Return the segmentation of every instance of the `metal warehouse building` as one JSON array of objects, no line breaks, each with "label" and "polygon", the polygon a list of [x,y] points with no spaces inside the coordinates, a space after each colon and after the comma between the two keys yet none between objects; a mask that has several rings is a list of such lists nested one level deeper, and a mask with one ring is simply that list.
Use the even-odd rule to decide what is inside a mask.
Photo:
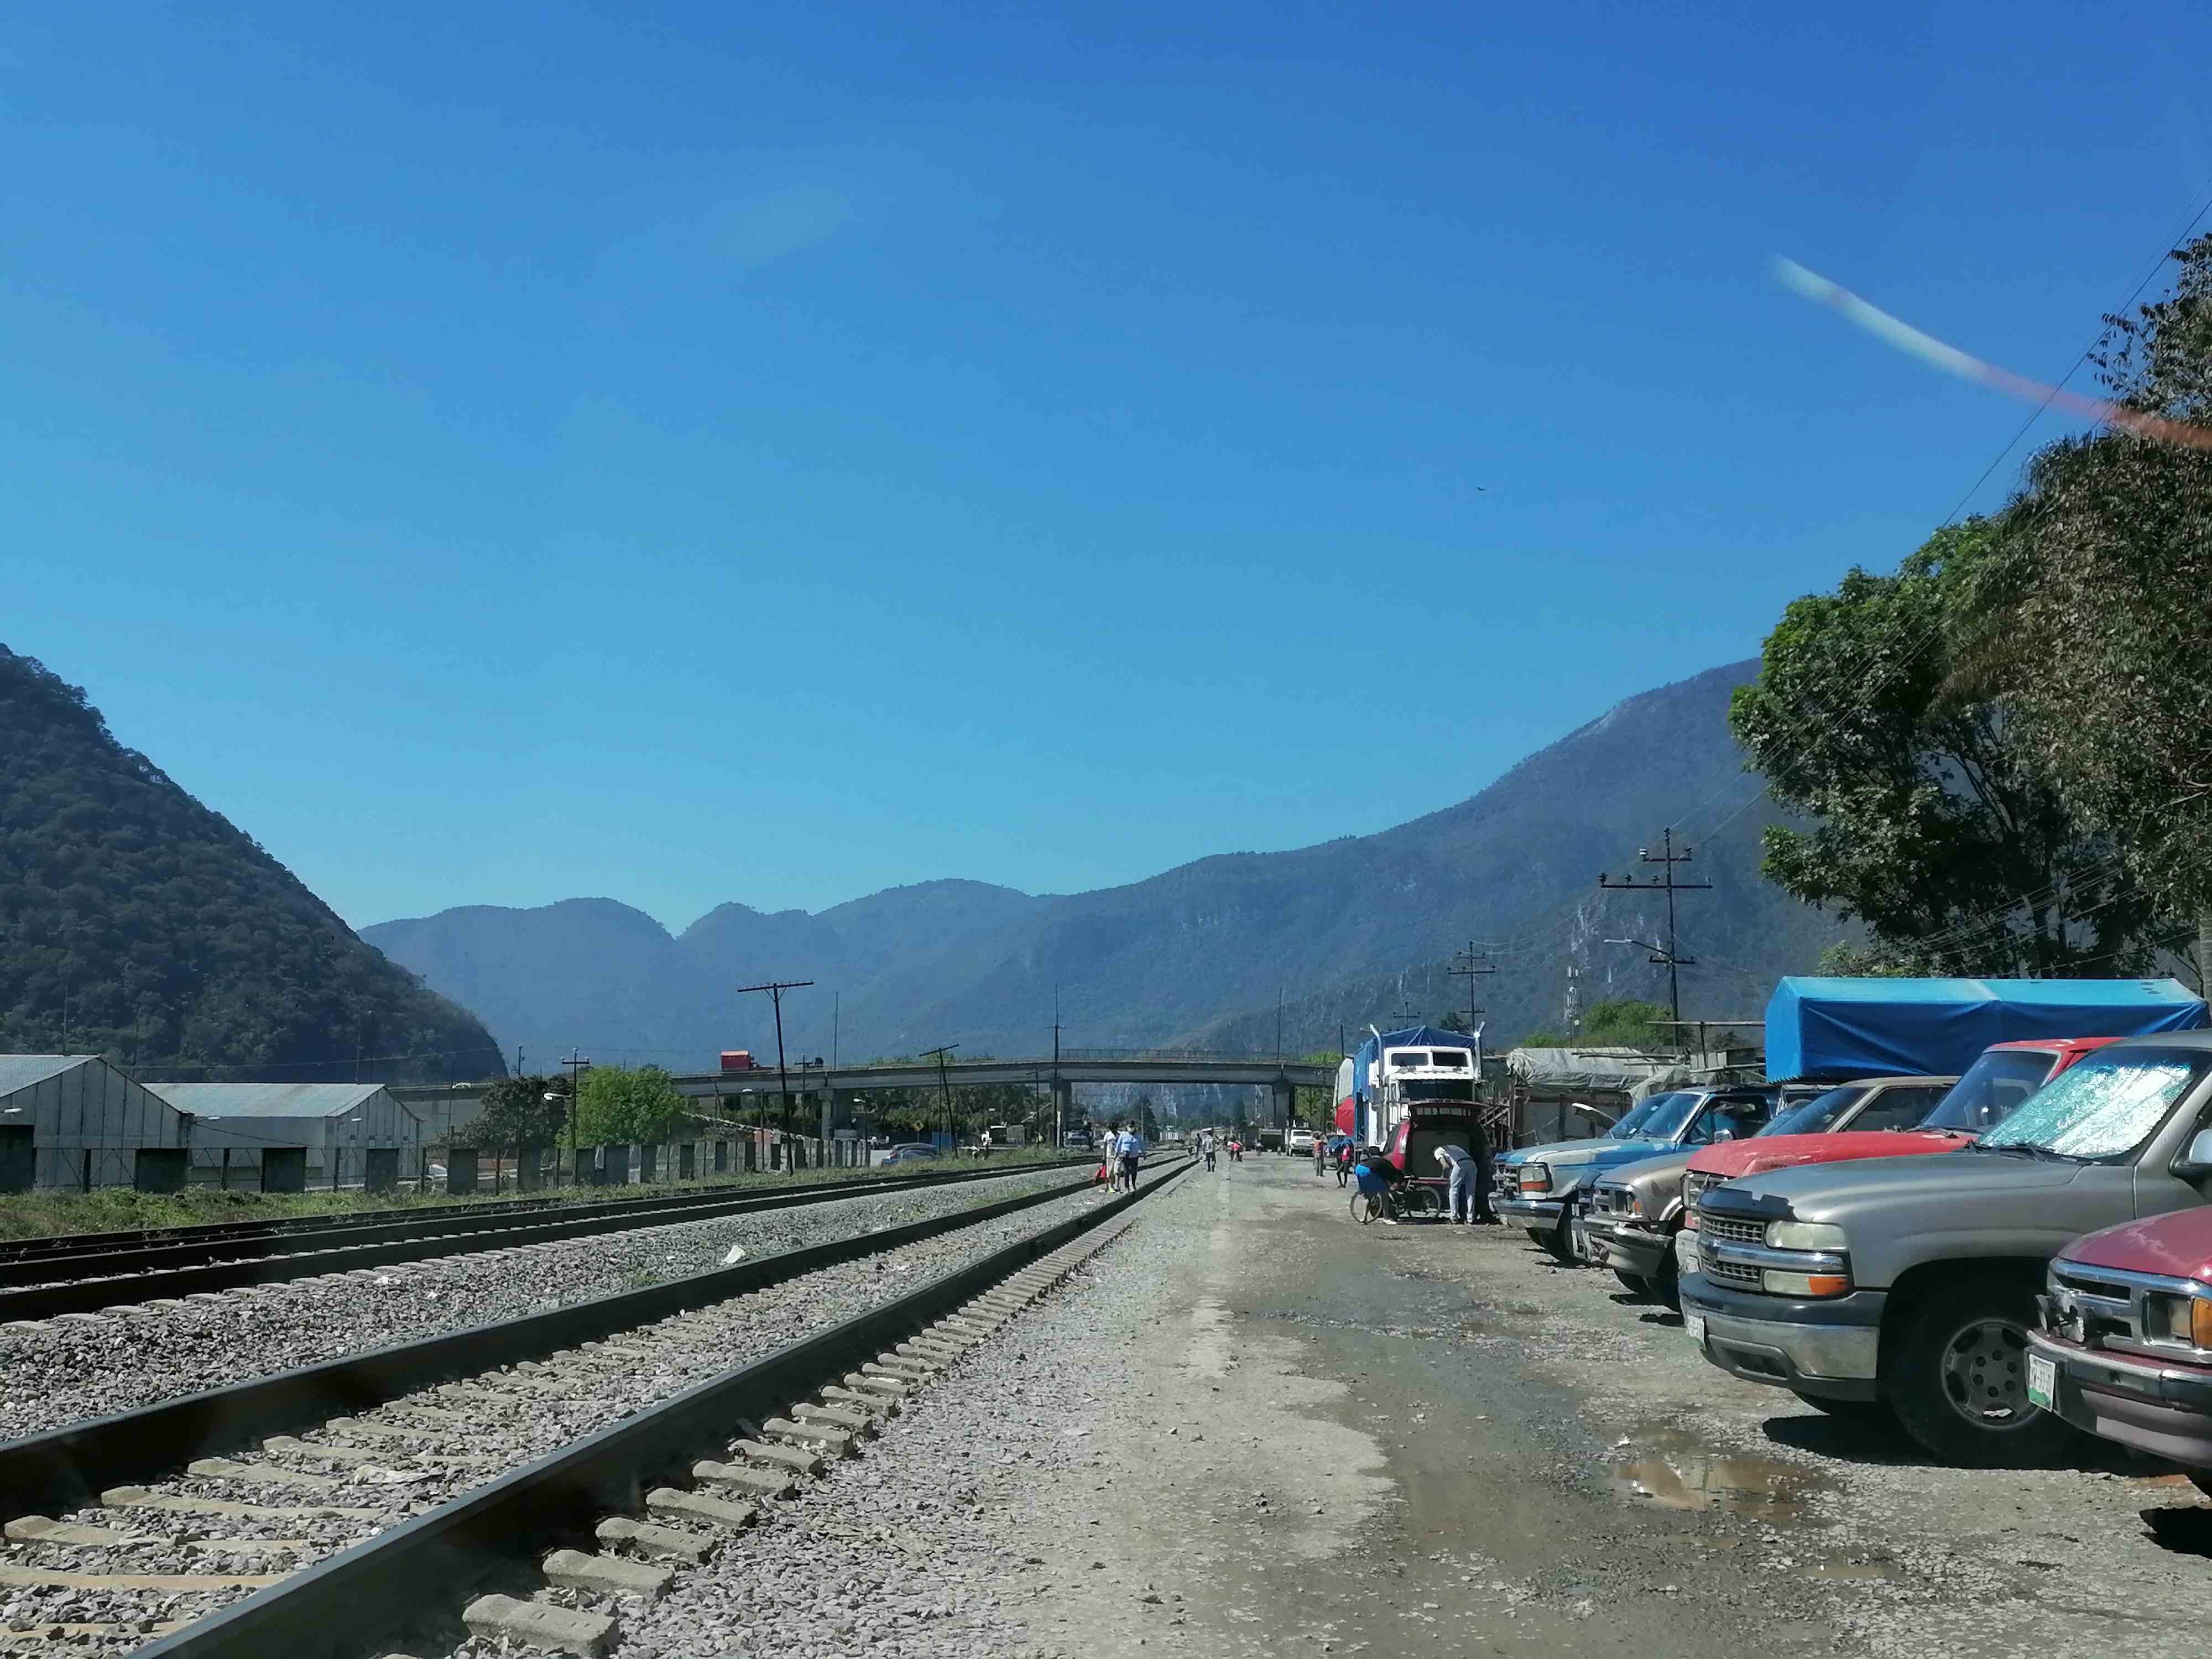
[{"label": "metal warehouse building", "polygon": [[150,1091],[189,1119],[193,1179],[295,1191],[303,1182],[321,1187],[363,1181],[376,1188],[417,1170],[423,1141],[422,1121],[380,1084],[155,1083]]},{"label": "metal warehouse building", "polygon": [[40,1188],[88,1190],[94,1187],[135,1186],[155,1191],[172,1190],[186,1178],[188,1124],[177,1109],[94,1055],[0,1055],[0,1192]]}]

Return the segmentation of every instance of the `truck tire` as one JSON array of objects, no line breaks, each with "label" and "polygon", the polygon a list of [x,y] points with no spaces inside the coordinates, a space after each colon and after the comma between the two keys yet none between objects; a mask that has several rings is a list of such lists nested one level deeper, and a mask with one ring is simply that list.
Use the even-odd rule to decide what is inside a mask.
[{"label": "truck tire", "polygon": [[1642,1296],[1650,1296],[1652,1287],[1650,1280],[1639,1274],[1616,1268],[1613,1271],[1620,1283],[1632,1293]]},{"label": "truck tire", "polygon": [[1897,1419],[1911,1437],[1930,1454],[1958,1466],[1990,1468],[2045,1462],[2070,1445],[2074,1432],[2063,1419],[2028,1404],[2026,1395],[2027,1334],[2036,1323],[2032,1295],[2025,1286],[1985,1273],[1947,1285],[1909,1310],[1884,1369],[1881,1390]]},{"label": "truck tire", "polygon": [[1574,1246],[1571,1228],[1571,1212],[1564,1207],[1559,1219],[1552,1228],[1534,1232],[1536,1242],[1558,1261],[1569,1265],[1580,1265]]},{"label": "truck tire", "polygon": [[1886,1400],[1860,1401],[1837,1399],[1791,1390],[1799,1401],[1843,1423],[1873,1432],[1893,1436],[1899,1425],[1897,1417]]}]

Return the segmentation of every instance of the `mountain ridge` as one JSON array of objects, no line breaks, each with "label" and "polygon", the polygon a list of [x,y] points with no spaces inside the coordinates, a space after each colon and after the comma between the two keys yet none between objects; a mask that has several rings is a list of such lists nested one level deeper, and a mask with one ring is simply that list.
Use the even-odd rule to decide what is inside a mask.
[{"label": "mountain ridge", "polygon": [[[811,978],[817,986],[783,1002],[787,1053],[913,1053],[945,1041],[1000,1054],[1049,1052],[1055,992],[1071,1044],[1152,1047],[1245,1034],[1295,1007],[1297,1049],[1332,1043],[1348,1001],[1386,983],[1414,987],[1442,1012],[1445,958],[1468,939],[1533,938],[1547,965],[1498,1002],[1525,1026],[1557,1021],[1559,994],[1543,976],[1571,965],[1620,994],[1649,994],[1663,975],[1601,944],[1601,929],[1650,921],[1633,898],[1597,893],[1598,870],[1624,868],[1657,828],[1754,786],[1724,723],[1728,695],[1757,672],[1756,660],[1725,665],[1626,699],[1508,768],[1471,795],[1401,824],[1283,851],[1211,853],[1135,882],[1074,895],[1036,895],[963,878],[908,884],[811,913],[720,904],[677,934],[642,915],[594,935],[595,958],[610,965],[635,939],[637,959],[611,971],[658,988],[653,1017],[610,1018],[630,997],[577,982],[557,996],[525,979],[471,987],[491,1003],[471,1003],[495,1031],[529,1027],[526,1046],[574,1042],[706,1067],[719,1048],[772,1044],[767,1008],[738,1001],[734,988],[772,977]],[[1697,942],[1715,953],[1712,968],[1686,975],[1685,1010],[1731,1014],[1745,995],[1729,985],[1806,966],[1843,930],[1757,877],[1759,832],[1775,815],[1756,802],[1722,821],[1696,872],[1716,889],[1684,909],[1684,954]],[[471,907],[362,929],[362,935],[459,997],[455,957],[477,951],[478,930],[532,933],[533,911]]]}]

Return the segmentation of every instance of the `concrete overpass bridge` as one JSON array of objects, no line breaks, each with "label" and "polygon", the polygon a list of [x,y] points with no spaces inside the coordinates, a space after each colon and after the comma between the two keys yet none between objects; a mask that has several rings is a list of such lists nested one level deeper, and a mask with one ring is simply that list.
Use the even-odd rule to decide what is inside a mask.
[{"label": "concrete overpass bridge", "polygon": [[[787,1087],[796,1120],[818,1123],[823,1137],[853,1121],[855,1109],[872,1091],[899,1089],[928,1091],[946,1085],[1021,1084],[1051,1089],[1056,1121],[1064,1124],[1075,1117],[1074,1091],[1081,1084],[1254,1085],[1269,1090],[1268,1123],[1288,1123],[1296,1088],[1333,1088],[1335,1065],[1262,1057],[1111,1050],[1073,1050],[1053,1055],[949,1060],[942,1068],[928,1060],[829,1067],[807,1059],[787,1065],[782,1079],[773,1066],[741,1072],[676,1074],[672,1080],[678,1091],[696,1100],[717,1102],[714,1115],[744,1118],[780,1109]],[[391,1093],[422,1115],[430,1138],[471,1120],[481,1108],[484,1084],[391,1086]]]}]

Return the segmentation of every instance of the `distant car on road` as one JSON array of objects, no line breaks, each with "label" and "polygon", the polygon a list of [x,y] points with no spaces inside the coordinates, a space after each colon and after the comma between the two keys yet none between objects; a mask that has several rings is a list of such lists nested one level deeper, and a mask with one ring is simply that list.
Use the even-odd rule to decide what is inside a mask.
[{"label": "distant car on road", "polygon": [[1091,1150],[1094,1144],[1092,1133],[1087,1129],[1079,1128],[1066,1132],[1064,1137],[1064,1145],[1070,1149]]},{"label": "distant car on road", "polygon": [[1315,1149],[1315,1133],[1311,1129],[1294,1128],[1289,1133],[1287,1150],[1292,1155],[1311,1156]]},{"label": "distant car on road", "polygon": [[885,1165],[933,1160],[942,1156],[938,1148],[929,1143],[908,1143],[893,1146],[880,1162]]}]

